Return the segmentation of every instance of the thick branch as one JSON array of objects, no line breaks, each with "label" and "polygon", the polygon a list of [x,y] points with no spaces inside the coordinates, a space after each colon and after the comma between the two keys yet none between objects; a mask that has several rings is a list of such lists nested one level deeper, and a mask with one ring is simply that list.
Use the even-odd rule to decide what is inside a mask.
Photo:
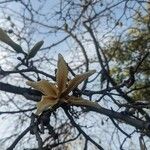
[{"label": "thick branch", "polygon": [[129,116],[123,114],[118,112],[101,107],[98,103],[89,101],[90,100],[77,100],[69,99],[68,102],[69,105],[74,106],[83,106],[89,109],[89,111],[93,111],[99,113],[113,118],[119,120],[123,121],[125,123],[135,127],[135,128],[140,129],[144,129],[149,130],[149,126],[150,124],[148,122],[140,120],[138,120]]},{"label": "thick branch", "polygon": [[27,99],[32,100],[37,102],[38,101],[39,101],[41,95],[40,92],[36,91],[37,90],[32,90],[27,88],[19,87],[5,83],[0,82],[0,90],[3,91],[15,94],[18,94],[23,96]]}]

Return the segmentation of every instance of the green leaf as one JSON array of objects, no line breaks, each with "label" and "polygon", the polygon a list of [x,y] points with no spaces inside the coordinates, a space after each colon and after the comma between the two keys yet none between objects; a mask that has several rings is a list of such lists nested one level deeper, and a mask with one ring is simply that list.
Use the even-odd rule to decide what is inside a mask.
[{"label": "green leaf", "polygon": [[20,45],[16,44],[4,31],[0,28],[0,41],[1,41],[13,48],[17,53],[24,53]]},{"label": "green leaf", "polygon": [[27,58],[30,59],[34,57],[40,49],[44,42],[45,41],[41,41],[37,43],[36,43],[32,49],[30,51]]}]

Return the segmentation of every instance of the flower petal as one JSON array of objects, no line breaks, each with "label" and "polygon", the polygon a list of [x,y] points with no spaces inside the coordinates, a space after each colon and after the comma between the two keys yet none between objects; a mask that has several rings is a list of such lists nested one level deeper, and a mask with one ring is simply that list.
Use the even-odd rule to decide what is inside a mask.
[{"label": "flower petal", "polygon": [[42,92],[44,95],[53,97],[57,97],[58,90],[57,89],[53,83],[50,83],[46,80],[42,80],[35,82],[27,81],[26,84],[32,87],[37,90]]},{"label": "flower petal", "polygon": [[70,96],[67,100],[66,102],[70,105],[73,106],[80,106],[87,107],[88,109],[88,107],[96,109],[102,109],[100,105],[96,102],[95,102],[88,100],[81,98],[83,97],[78,97]]},{"label": "flower petal", "polygon": [[84,102],[85,100],[88,101],[90,100],[87,100],[81,97],[71,96],[69,96],[66,101],[66,102],[69,101],[67,102],[74,101],[78,102],[76,101],[80,102]]},{"label": "flower petal", "polygon": [[40,115],[44,110],[48,110],[46,109],[53,107],[56,103],[57,105],[58,100],[54,98],[47,96],[42,96],[42,98],[40,102],[38,102],[36,106],[37,106],[37,108],[36,115]]},{"label": "flower petal", "polygon": [[73,90],[82,82],[88,78],[90,76],[96,72],[95,70],[92,70],[90,71],[80,75],[76,75],[74,79],[70,80],[70,81],[67,88],[62,94],[61,96],[66,96],[67,95]]},{"label": "flower petal", "polygon": [[62,55],[60,53],[58,56],[58,64],[57,65],[58,69],[56,75],[56,80],[58,87],[60,93],[62,93],[63,89],[64,91],[66,87],[67,78],[68,74],[68,68],[66,63]]}]

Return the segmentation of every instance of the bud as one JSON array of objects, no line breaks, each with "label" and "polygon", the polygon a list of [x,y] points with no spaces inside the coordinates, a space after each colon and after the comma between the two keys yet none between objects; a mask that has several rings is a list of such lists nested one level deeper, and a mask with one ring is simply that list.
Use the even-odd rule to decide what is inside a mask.
[{"label": "bud", "polygon": [[43,45],[44,41],[39,41],[41,42],[36,43],[32,49],[30,51],[27,58],[30,59],[34,57],[37,53],[41,47]]},{"label": "bud", "polygon": [[23,51],[20,45],[16,44],[4,31],[0,28],[0,41],[1,41],[13,48],[17,53],[23,53]]}]

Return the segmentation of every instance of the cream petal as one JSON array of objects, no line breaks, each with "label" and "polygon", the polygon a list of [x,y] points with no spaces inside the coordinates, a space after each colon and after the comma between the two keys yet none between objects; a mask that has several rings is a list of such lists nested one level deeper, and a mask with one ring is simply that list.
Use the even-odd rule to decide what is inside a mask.
[{"label": "cream petal", "polygon": [[72,106],[80,106],[81,108],[81,106],[85,107],[89,107],[99,109],[101,109],[101,106],[96,102],[95,102],[88,100],[81,98],[83,97],[77,97],[71,96],[67,99],[67,103]]},{"label": "cream petal", "polygon": [[67,78],[68,74],[68,68],[66,63],[62,55],[60,53],[58,56],[58,61],[57,68],[58,66],[57,70],[58,68],[56,75],[56,81],[58,86],[59,92],[60,93],[62,93],[63,89],[64,91],[66,87]]},{"label": "cream petal", "polygon": [[[68,96],[67,100],[68,102],[71,101],[84,101],[85,99],[81,97],[72,96]],[[88,101],[90,100],[85,100]]]},{"label": "cream petal", "polygon": [[36,106],[37,106],[37,108],[36,115],[40,115],[44,110],[48,110],[46,109],[53,107],[56,103],[57,105],[58,100],[54,98],[47,96],[42,96],[42,98],[40,102],[38,102]]},{"label": "cream petal", "polygon": [[90,76],[96,72],[95,70],[92,70],[90,71],[80,75],[76,75],[74,79],[70,80],[70,81],[67,88],[62,94],[61,96],[66,96],[67,95],[73,90],[82,82],[88,78]]},{"label": "cream petal", "polygon": [[50,83],[46,80],[42,80],[35,82],[27,81],[26,84],[30,86],[39,91],[41,91],[44,95],[53,97],[57,97],[58,90],[57,90],[56,86],[52,83]]}]

